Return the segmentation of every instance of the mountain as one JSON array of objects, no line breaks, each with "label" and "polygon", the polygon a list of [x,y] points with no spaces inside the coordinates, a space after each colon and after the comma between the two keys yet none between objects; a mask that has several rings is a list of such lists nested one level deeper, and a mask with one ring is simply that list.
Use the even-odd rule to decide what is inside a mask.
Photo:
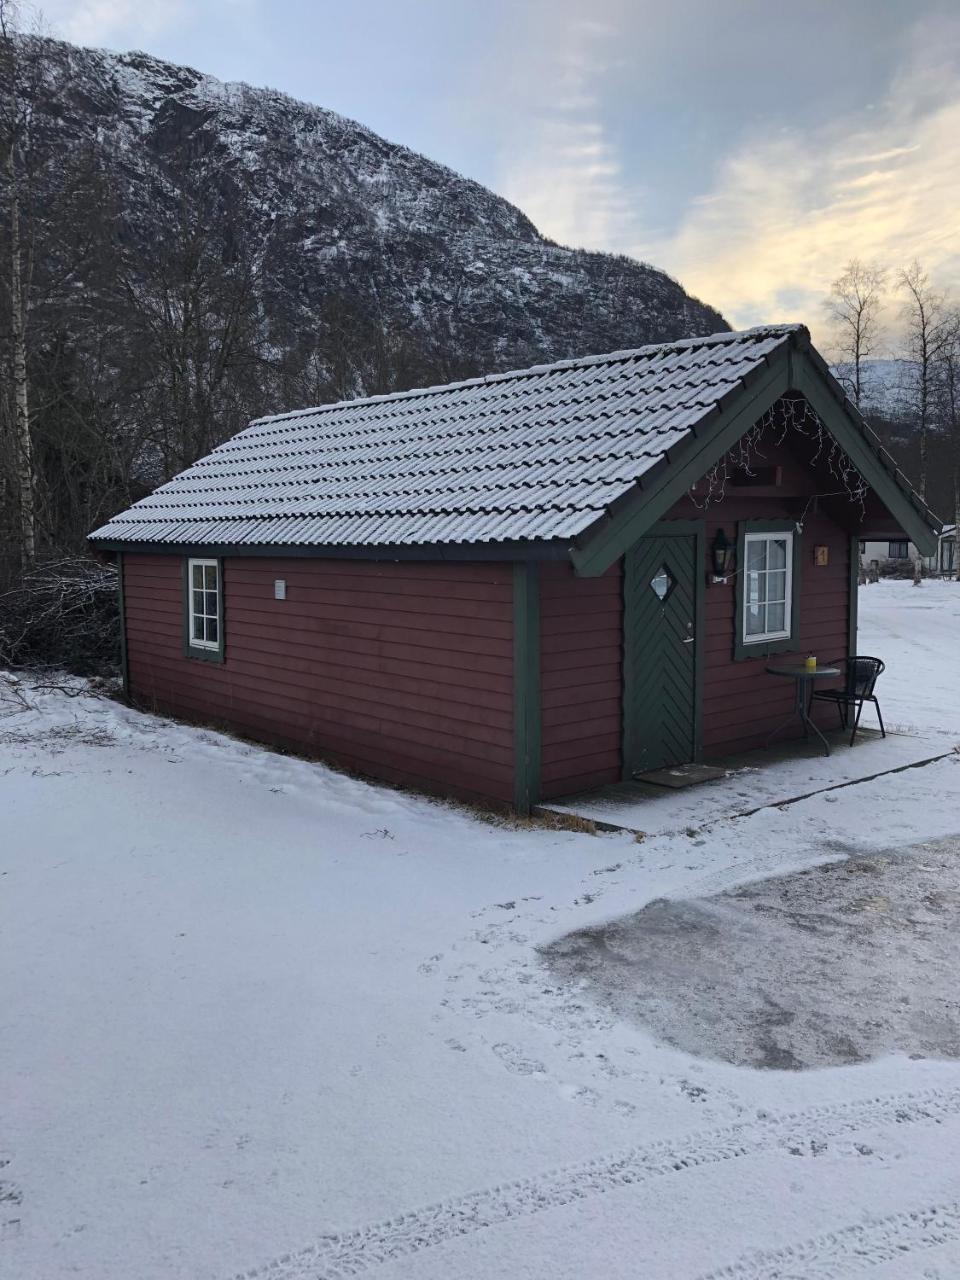
[{"label": "mountain", "polygon": [[124,220],[136,240],[148,245],[164,234],[157,215],[179,195],[185,159],[204,168],[225,216],[241,216],[243,241],[261,248],[268,273],[267,310],[308,329],[326,327],[331,296],[452,364],[489,370],[728,329],[720,313],[690,297],[665,273],[631,259],[564,248],[543,237],[521,211],[485,188],[331,111],[303,103],[272,90],[225,83],[139,52],[119,54],[45,41],[60,89],[49,138],[55,147],[95,145],[105,164],[122,177],[125,194]]},{"label": "mountain", "polygon": [[[870,358],[863,361],[861,368],[862,396],[862,407],[868,416],[876,416],[909,424],[915,414],[916,402],[917,367],[913,361],[901,358],[879,359]],[[847,390],[852,393],[852,365],[838,364],[834,369],[835,374]]]},{"label": "mountain", "polygon": [[[50,550],[82,546],[85,533],[232,435],[256,415],[727,329],[723,317],[656,268],[622,257],[565,248],[543,237],[521,211],[487,189],[339,115],[268,89],[226,83],[142,53],[111,53],[29,35],[0,42],[0,79],[13,90],[0,100],[0,143],[5,155],[12,136],[15,178],[0,201],[0,261],[12,261],[11,193],[17,191],[27,320],[26,358],[41,539]],[[0,546],[17,544],[16,502],[0,502]],[[19,475],[0,449],[0,492],[21,493]],[[11,363],[11,328],[0,315],[0,358]]]},{"label": "mountain", "polygon": [[903,358],[878,359],[865,360],[863,371],[864,395],[867,403],[887,417],[905,417],[915,412],[918,369],[914,361]]}]

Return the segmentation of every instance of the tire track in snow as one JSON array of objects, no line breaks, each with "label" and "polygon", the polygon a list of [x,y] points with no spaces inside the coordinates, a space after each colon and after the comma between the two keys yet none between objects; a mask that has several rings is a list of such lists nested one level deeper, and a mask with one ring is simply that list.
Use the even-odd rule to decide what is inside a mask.
[{"label": "tire track in snow", "polygon": [[841,1280],[850,1275],[960,1238],[960,1201],[865,1221],[779,1250],[751,1253],[735,1263],[701,1276],[699,1280]]},{"label": "tire track in snow", "polygon": [[[236,1274],[233,1280],[334,1280],[362,1273],[390,1260],[424,1250],[511,1220],[578,1203],[623,1187],[641,1185],[658,1177],[779,1149],[793,1156],[809,1156],[830,1142],[861,1129],[926,1122],[940,1123],[960,1114],[959,1087],[873,1098],[850,1103],[825,1105],[783,1115],[771,1115],[688,1136],[677,1141],[666,1140],[504,1184],[425,1207],[351,1231],[327,1235],[306,1249],[283,1255],[267,1265]],[[771,1274],[746,1271],[745,1276]],[[739,1280],[739,1271],[728,1273]]]}]

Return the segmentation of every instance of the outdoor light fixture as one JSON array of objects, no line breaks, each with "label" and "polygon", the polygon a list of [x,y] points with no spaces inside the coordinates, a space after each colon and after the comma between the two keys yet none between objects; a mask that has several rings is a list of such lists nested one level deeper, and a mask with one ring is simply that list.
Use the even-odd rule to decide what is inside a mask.
[{"label": "outdoor light fixture", "polygon": [[711,547],[711,551],[713,572],[710,581],[715,584],[723,584],[727,582],[733,566],[734,550],[732,545],[728,540],[724,530],[720,528],[715,535]]}]

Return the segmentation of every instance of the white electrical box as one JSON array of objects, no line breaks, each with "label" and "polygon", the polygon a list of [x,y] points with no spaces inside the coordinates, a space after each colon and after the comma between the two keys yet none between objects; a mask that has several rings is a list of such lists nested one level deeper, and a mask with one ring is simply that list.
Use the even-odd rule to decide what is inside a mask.
[{"label": "white electrical box", "polygon": [[276,579],[274,583],[274,598],[278,600],[286,600],[286,582],[282,579]]}]

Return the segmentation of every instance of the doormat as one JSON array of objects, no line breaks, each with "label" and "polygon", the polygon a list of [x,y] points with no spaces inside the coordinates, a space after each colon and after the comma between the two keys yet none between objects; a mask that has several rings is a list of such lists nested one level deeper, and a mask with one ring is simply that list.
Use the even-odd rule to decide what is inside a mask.
[{"label": "doormat", "polygon": [[727,776],[728,770],[721,767],[698,763],[692,763],[683,765],[673,766],[635,775],[637,781],[676,789],[699,784]]}]

